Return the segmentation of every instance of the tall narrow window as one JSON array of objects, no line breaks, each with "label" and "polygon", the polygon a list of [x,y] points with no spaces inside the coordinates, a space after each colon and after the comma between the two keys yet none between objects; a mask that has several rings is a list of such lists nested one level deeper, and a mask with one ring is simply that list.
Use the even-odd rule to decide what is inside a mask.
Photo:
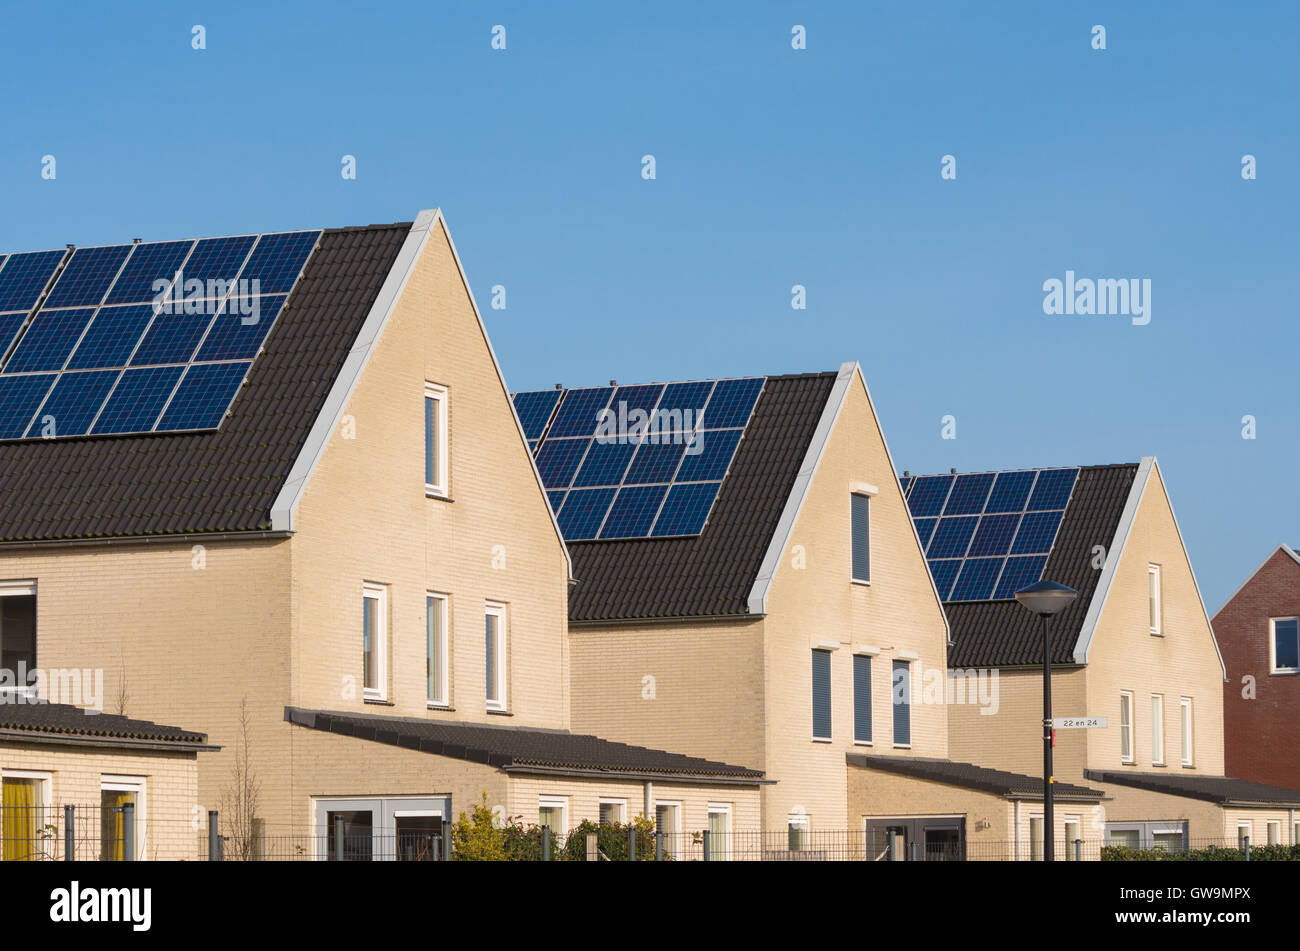
[{"label": "tall narrow window", "polygon": [[1270,665],[1271,673],[1279,673],[1290,674],[1300,672],[1300,619],[1294,617],[1270,619]]},{"label": "tall narrow window", "polygon": [[1149,633],[1158,636],[1162,635],[1161,570],[1159,565],[1149,564],[1148,569],[1149,595]]},{"label": "tall narrow window", "polygon": [[486,681],[486,698],[488,710],[505,710],[507,703],[507,657],[506,608],[504,604],[488,602],[485,611]]},{"label": "tall narrow window", "polygon": [[365,699],[381,700],[386,698],[387,590],[383,585],[364,583],[363,588],[363,616],[362,620],[363,660],[363,694]]},{"label": "tall narrow window", "polygon": [[787,844],[790,852],[798,852],[806,850],[809,845],[811,823],[809,815],[796,813],[788,815],[787,828]]},{"label": "tall narrow window", "polygon": [[567,833],[567,799],[560,797],[539,797],[539,827],[543,826],[551,828],[552,833]]},{"label": "tall narrow window", "polygon": [[427,492],[443,496],[448,495],[448,392],[446,388],[437,384],[425,383],[425,479]]},{"label": "tall narrow window", "polygon": [[1076,841],[1081,839],[1081,819],[1076,816],[1066,816],[1064,823],[1064,833],[1065,837],[1063,858],[1067,861],[1073,861],[1076,857]]},{"label": "tall narrow window", "polygon": [[36,599],[35,582],[0,582],[0,668],[10,672],[19,691],[28,688],[28,676],[36,669]]},{"label": "tall narrow window", "polygon": [[51,849],[53,844],[43,837],[47,824],[54,821],[47,799],[49,792],[49,775],[10,770],[3,772],[3,805],[2,814],[3,826],[2,861],[36,861],[47,857],[46,851],[47,843]]},{"label": "tall narrow window", "polygon": [[1183,766],[1192,766],[1194,762],[1194,730],[1193,699],[1188,697],[1183,697],[1180,701],[1181,743],[1181,762]]},{"label": "tall narrow window", "polygon": [[447,706],[449,701],[448,600],[446,595],[429,593],[426,598],[427,702],[434,706]]},{"label": "tall narrow window", "polygon": [[[138,862],[145,854],[145,780],[135,777],[103,776],[101,783],[101,861],[123,861],[130,855]],[[126,808],[129,804],[132,820],[128,825]]]},{"label": "tall narrow window", "polygon": [[854,738],[855,743],[868,744],[872,742],[872,721],[871,686],[872,658],[868,655],[854,654],[853,661]]},{"label": "tall narrow window", "polygon": [[1153,765],[1164,765],[1164,722],[1163,695],[1157,694],[1151,694],[1151,756]]},{"label": "tall narrow window", "polygon": [[725,860],[730,857],[731,805],[724,803],[710,803],[707,808],[707,819],[710,838],[708,859],[716,861]]},{"label": "tall narrow window", "polygon": [[1266,826],[1266,844],[1271,846],[1281,844],[1281,824],[1280,820],[1268,820]]},{"label": "tall narrow window", "polygon": [[1120,718],[1121,762],[1125,764],[1132,764],[1134,760],[1134,743],[1133,694],[1129,691],[1120,691]]},{"label": "tall narrow window", "polygon": [[1035,861],[1040,861],[1044,859],[1045,840],[1044,836],[1045,824],[1043,816],[1030,817],[1030,860]]},{"label": "tall narrow window", "polygon": [[893,718],[894,746],[910,746],[910,662],[895,660],[893,664]]},{"label": "tall narrow window", "polygon": [[855,581],[866,582],[870,581],[870,496],[854,492],[851,497],[852,578]]},{"label": "tall narrow window", "polygon": [[812,650],[812,686],[813,738],[819,740],[831,740],[831,695],[830,662],[831,652],[827,650],[816,649]]}]

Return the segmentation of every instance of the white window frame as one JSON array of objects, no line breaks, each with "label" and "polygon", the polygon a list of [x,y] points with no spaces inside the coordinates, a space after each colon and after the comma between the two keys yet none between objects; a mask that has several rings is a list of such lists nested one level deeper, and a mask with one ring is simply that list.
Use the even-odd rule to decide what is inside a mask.
[{"label": "white window frame", "polygon": [[[1135,696],[1132,690],[1120,690],[1121,707],[1120,726],[1122,732],[1121,739],[1120,754],[1121,764],[1128,765],[1135,763]],[[1126,729],[1123,715],[1125,705],[1127,700],[1128,714],[1128,722]],[[1124,754],[1124,738],[1128,740],[1128,755]]]},{"label": "white window frame", "polygon": [[[1029,861],[1039,861],[1044,860],[1047,830],[1044,813],[1031,814],[1028,817],[1027,841],[1029,848]],[[1042,833],[1042,837],[1036,840],[1034,834],[1035,822]]]},{"label": "white window frame", "polygon": [[800,848],[796,851],[804,851],[809,849],[811,845],[811,816],[806,813],[788,813],[787,818],[787,842],[790,830],[796,828],[800,830]]},{"label": "white window frame", "polygon": [[429,708],[437,709],[448,708],[451,704],[449,689],[450,632],[449,627],[450,614],[449,603],[450,599],[447,594],[433,591],[426,591],[426,664],[432,660],[429,655],[428,630],[430,619],[430,612],[437,612],[441,629],[441,642],[440,655],[437,659],[439,676],[433,686],[434,696],[428,696],[430,678],[426,672],[426,701]]},{"label": "white window frame", "polygon": [[598,798],[598,809],[596,818],[598,825],[601,821],[599,807],[610,805],[615,806],[617,815],[615,822],[619,824],[625,824],[627,821],[627,799],[623,798],[605,797]]},{"label": "white window frame", "polygon": [[1266,845],[1281,845],[1281,820],[1266,820]]},{"label": "white window frame", "polygon": [[[653,803],[655,828],[656,832],[669,832],[669,839],[665,847],[665,853],[676,857],[681,839],[683,809],[681,800],[657,800]],[[667,830],[659,828],[658,819],[658,811],[660,807],[671,809],[672,823],[673,828]]]},{"label": "white window frame", "polygon": [[1195,735],[1194,722],[1194,708],[1193,697],[1180,697],[1181,754],[1181,765],[1185,767],[1192,767],[1194,763],[1194,739]]},{"label": "white window frame", "polygon": [[100,791],[122,791],[135,793],[135,830],[137,861],[144,861],[146,857],[147,821],[147,777],[112,774],[102,774],[100,778]]},{"label": "white window frame", "polygon": [[725,816],[724,841],[722,847],[721,860],[730,860],[731,856],[732,822],[732,803],[708,802],[706,810],[706,828],[708,828],[708,820],[714,815],[720,814]]},{"label": "white window frame", "polygon": [[363,608],[365,600],[373,600],[377,602],[376,613],[379,631],[372,633],[371,649],[375,659],[375,678],[377,687],[365,687],[363,667],[363,700],[385,701],[387,697],[388,611],[388,590],[386,585],[369,582],[363,582]]},{"label": "white window frame", "polygon": [[[1067,861],[1075,861],[1075,850],[1074,843],[1075,839],[1083,840],[1083,826],[1081,816],[1076,814],[1068,814],[1063,817],[1062,825],[1065,856],[1062,857]],[[1072,837],[1069,830],[1074,826],[1076,834]]]},{"label": "white window frame", "polygon": [[[1159,693],[1152,693],[1150,706],[1151,716],[1151,754],[1153,767],[1166,765],[1166,758],[1164,720],[1164,695]],[[1157,705],[1159,709],[1157,716]]]},{"label": "white window frame", "polygon": [[539,817],[538,824],[541,825],[540,813],[543,808],[559,808],[561,819],[561,829],[552,829],[552,831],[561,835],[567,834],[569,826],[569,802],[568,797],[563,796],[543,795],[538,799]]},{"label": "white window frame", "polygon": [[1163,636],[1163,617],[1161,565],[1150,563],[1148,567],[1148,591],[1149,613],[1148,621],[1149,633],[1154,636]]},{"label": "white window frame", "polygon": [[[424,398],[426,402],[430,400],[434,401],[434,419],[436,442],[432,447],[428,446],[429,435],[425,427],[422,442],[425,446],[426,456],[426,477],[428,473],[427,465],[429,449],[432,448],[435,481],[426,480],[425,486],[427,494],[442,497],[449,496],[449,442],[448,431],[449,409],[449,392],[446,386],[425,381]],[[422,428],[426,418],[422,415]]]},{"label": "white window frame", "polygon": [[1242,831],[1245,830],[1246,835],[1251,841],[1252,847],[1258,844],[1254,841],[1253,832],[1253,820],[1248,820],[1238,819],[1236,824],[1237,828],[1238,844],[1240,847],[1242,838]]},{"label": "white window frame", "polygon": [[[868,486],[860,485],[855,488],[851,488],[850,531],[850,581],[854,584],[870,586],[871,582],[871,573],[870,569],[872,549],[872,534],[871,529],[873,520],[872,515],[874,491],[868,491]],[[868,568],[867,577],[861,578],[856,576],[853,563],[854,550],[853,545],[854,541],[852,529],[852,510],[853,500],[856,496],[866,500],[867,512],[867,554]]]},{"label": "white window frame", "polygon": [[[28,596],[37,597],[37,582],[33,580],[16,580],[14,581],[0,581],[0,597],[17,597]],[[0,687],[0,695],[16,698],[20,695],[35,698],[37,694],[37,688],[35,684],[16,684],[11,686]],[[38,649],[39,645],[38,641],[39,631],[33,631],[33,659],[39,661]],[[17,671],[13,671],[14,676],[17,677]]]},{"label": "white window frame", "polygon": [[1290,667],[1278,668],[1276,658],[1276,648],[1277,644],[1276,623],[1280,621],[1297,621],[1298,639],[1300,639],[1300,620],[1295,616],[1282,616],[1269,618],[1269,654],[1270,674],[1295,674],[1300,673],[1300,667]]},{"label": "white window frame", "polygon": [[[486,617],[496,617],[497,639],[498,649],[496,659],[496,698],[485,697],[487,710],[505,712],[508,708],[508,632],[507,628],[508,612],[507,604],[488,600],[485,604],[485,652],[487,635],[486,626]],[[485,671],[485,695],[486,693],[486,669]]]},{"label": "white window frame", "polygon": [[[38,793],[42,813],[41,817],[42,821],[35,824],[38,832],[44,824],[56,821],[54,817],[52,795],[52,773],[47,771],[38,771],[18,769],[1,769],[0,774],[0,779],[33,780],[38,783]],[[61,837],[58,843],[51,840],[51,845],[55,848],[61,848]],[[0,861],[4,861],[1,853],[0,855]],[[61,851],[58,857],[63,857]]]}]

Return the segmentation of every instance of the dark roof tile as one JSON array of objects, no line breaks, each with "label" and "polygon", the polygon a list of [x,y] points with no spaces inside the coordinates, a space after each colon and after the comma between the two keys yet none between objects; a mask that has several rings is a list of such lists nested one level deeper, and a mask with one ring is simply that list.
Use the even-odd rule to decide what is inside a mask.
[{"label": "dark roof tile", "polygon": [[1260,803],[1279,806],[1300,807],[1300,791],[1235,778],[1183,773],[1174,774],[1138,773],[1121,770],[1090,770],[1085,770],[1085,777],[1094,782],[1114,784],[1221,804],[1234,803]]},{"label": "dark roof tile", "polygon": [[0,730],[6,730],[85,737],[140,740],[173,743],[180,745],[204,745],[207,739],[205,734],[184,730],[179,728],[107,713],[97,713],[66,704],[27,702],[11,702],[0,704]]},{"label": "dark roof tile", "polygon": [[[848,764],[946,784],[1012,798],[1041,798],[1043,793],[1043,778],[946,760],[912,757],[890,756],[848,753],[846,757]],[[1103,792],[1086,787],[1057,782],[1054,786],[1054,797],[1101,800],[1105,796]]]}]

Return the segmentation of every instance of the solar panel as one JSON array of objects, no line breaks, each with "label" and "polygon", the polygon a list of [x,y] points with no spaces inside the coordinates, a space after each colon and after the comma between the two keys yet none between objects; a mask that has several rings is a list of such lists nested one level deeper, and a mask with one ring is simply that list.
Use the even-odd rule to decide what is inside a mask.
[{"label": "solar panel", "polygon": [[47,251],[22,253],[9,255],[0,271],[0,312],[16,311],[29,312],[36,304],[65,255],[66,251]]},{"label": "solar panel", "polygon": [[918,477],[912,479],[906,498],[941,599],[953,602],[1008,599],[1025,586],[1040,580],[1078,476],[1078,468],[1068,468]]},{"label": "solar panel", "polygon": [[85,369],[124,366],[144,331],[154,316],[152,304],[131,305],[100,308],[73,352],[67,369]]},{"label": "solar panel", "polygon": [[257,239],[256,234],[234,237],[205,239],[198,241],[193,251],[183,266],[182,283],[178,293],[186,299],[221,299],[226,293],[225,284],[236,279]]},{"label": "solar panel", "polygon": [[247,299],[238,303],[233,297],[213,321],[203,342],[194,358],[195,362],[231,360],[250,360],[256,356],[286,301],[284,294]]},{"label": "solar panel", "polygon": [[663,537],[698,534],[703,528],[741,441],[767,378],[583,388],[517,393],[512,397],[553,507],[558,503],[560,527],[567,540]]},{"label": "solar panel", "polygon": [[[104,302],[110,304],[148,303],[153,301],[166,291],[195,244],[194,240],[137,245]],[[159,288],[154,285],[159,280],[165,285]]]},{"label": "solar panel", "polygon": [[11,439],[23,436],[35,412],[54,383],[57,375],[51,374],[0,376],[0,439]]},{"label": "solar panel", "polygon": [[96,306],[101,303],[127,257],[132,253],[133,244],[76,249],[51,290],[44,306],[51,309],[69,307]]},{"label": "solar panel", "polygon": [[30,323],[2,372],[7,374],[57,370],[63,367],[94,314],[93,308],[41,310]]},{"label": "solar panel", "polygon": [[119,376],[119,370],[62,373],[25,434],[30,437],[55,438],[59,436],[83,435],[87,432],[96,413]]},{"label": "solar panel", "polygon": [[[150,432],[175,388],[176,384],[185,368],[180,366],[128,369],[123,373],[92,426],[91,433],[96,435]],[[4,378],[0,376],[0,385]]]},{"label": "solar panel", "polygon": [[155,427],[158,432],[217,428],[242,384],[251,364],[246,362],[233,363],[191,364]]},{"label": "solar panel", "polygon": [[249,293],[267,295],[288,293],[296,281],[320,236],[320,231],[262,234],[239,276],[240,282],[249,282]]}]

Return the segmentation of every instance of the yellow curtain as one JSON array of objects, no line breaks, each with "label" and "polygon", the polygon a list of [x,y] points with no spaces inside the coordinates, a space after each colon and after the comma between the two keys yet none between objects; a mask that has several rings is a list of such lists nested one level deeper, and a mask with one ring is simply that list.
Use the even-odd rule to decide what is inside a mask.
[{"label": "yellow curtain", "polygon": [[124,857],[124,843],[125,831],[124,816],[121,806],[134,801],[134,794],[128,791],[103,790],[101,796],[101,861],[122,861]]},{"label": "yellow curtain", "polygon": [[36,780],[6,779],[3,783],[3,861],[33,861],[36,857]]}]

